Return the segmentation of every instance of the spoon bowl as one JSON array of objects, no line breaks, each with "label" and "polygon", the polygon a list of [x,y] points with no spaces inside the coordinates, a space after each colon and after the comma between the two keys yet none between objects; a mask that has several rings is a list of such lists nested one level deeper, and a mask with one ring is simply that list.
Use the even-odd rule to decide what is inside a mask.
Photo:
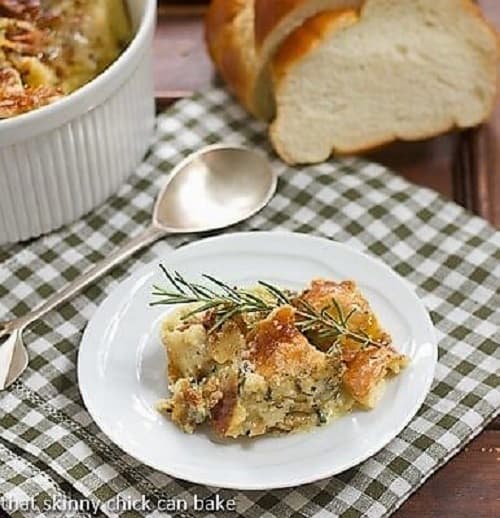
[{"label": "spoon bowl", "polygon": [[31,312],[17,319],[0,323],[0,391],[12,384],[27,368],[28,356],[22,337],[24,329],[56,307],[72,298],[81,290],[141,249],[170,234],[207,232],[227,227],[245,220],[260,210],[269,202],[277,187],[277,178],[264,155],[241,146],[225,145],[217,145],[207,147],[189,156],[174,169],[157,199],[151,225],[71,283],[50,297]]},{"label": "spoon bowl", "polygon": [[193,233],[221,229],[245,220],[265,206],[276,190],[277,177],[273,172],[265,155],[240,146],[215,145],[207,147],[185,159],[174,170],[159,196],[155,207],[153,220],[155,225],[169,233]]}]

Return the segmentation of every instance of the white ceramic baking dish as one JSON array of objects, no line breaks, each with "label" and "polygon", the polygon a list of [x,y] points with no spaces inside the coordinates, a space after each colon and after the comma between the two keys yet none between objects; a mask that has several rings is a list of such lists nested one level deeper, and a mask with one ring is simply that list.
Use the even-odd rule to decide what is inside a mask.
[{"label": "white ceramic baking dish", "polygon": [[75,220],[100,204],[117,190],[142,159],[151,140],[154,127],[154,101],[152,67],[152,44],[156,15],[156,0],[127,0],[136,36],[123,54],[104,72],[91,82],[67,97],[49,106],[0,122],[0,245],[24,240],[50,231]]}]

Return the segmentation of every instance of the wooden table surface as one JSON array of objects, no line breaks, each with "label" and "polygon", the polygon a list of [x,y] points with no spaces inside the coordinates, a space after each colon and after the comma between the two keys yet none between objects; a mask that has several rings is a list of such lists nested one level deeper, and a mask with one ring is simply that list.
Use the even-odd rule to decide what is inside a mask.
[{"label": "wooden table surface", "polygon": [[[500,102],[491,120],[483,126],[466,132],[456,132],[420,143],[398,143],[370,155],[369,158],[384,164],[411,181],[434,189],[487,219],[500,229],[500,117]],[[464,450],[437,473],[394,514],[395,518],[492,518],[500,515],[500,419],[497,419]],[[173,6],[160,3],[158,28],[155,43],[155,69],[157,97],[161,106],[207,87],[213,79],[214,71],[204,48],[202,15],[205,7],[194,2],[178,2]],[[491,20],[500,28],[500,0],[481,0],[481,4]]]}]

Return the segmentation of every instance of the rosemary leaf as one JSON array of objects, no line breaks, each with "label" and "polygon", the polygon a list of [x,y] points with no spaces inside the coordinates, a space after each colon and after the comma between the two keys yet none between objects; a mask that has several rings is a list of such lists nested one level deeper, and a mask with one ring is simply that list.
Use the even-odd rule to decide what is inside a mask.
[{"label": "rosemary leaf", "polygon": [[263,281],[259,281],[258,284],[264,287],[270,294],[274,296],[278,302],[280,302],[285,305],[290,304],[290,302],[288,298],[283,291],[276,287],[268,283]]},{"label": "rosemary leaf", "polygon": [[176,281],[174,278],[166,268],[164,265],[160,264],[160,267],[163,272],[167,277],[170,282],[176,289],[182,293],[185,293],[182,287],[176,283]]},{"label": "rosemary leaf", "polygon": [[333,308],[334,306],[336,310],[341,323],[344,325],[345,325],[345,320],[344,313],[340,305],[336,299],[334,298],[336,297],[332,297],[332,302]]},{"label": "rosemary leaf", "polygon": [[214,332],[222,327],[225,322],[229,320],[233,317],[241,313],[241,309],[237,307],[234,307],[233,309],[225,313],[219,318],[218,318],[214,324],[209,330],[209,334]]},{"label": "rosemary leaf", "polygon": [[232,297],[236,301],[240,299],[240,295],[238,291],[222,281],[219,280],[210,275],[206,274],[203,274],[203,277],[207,279],[211,282],[223,289],[226,292],[228,296]]}]

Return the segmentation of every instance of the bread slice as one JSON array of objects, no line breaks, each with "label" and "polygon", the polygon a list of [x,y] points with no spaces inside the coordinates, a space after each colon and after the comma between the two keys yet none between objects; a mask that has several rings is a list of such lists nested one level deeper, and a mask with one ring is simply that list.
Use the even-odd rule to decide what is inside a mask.
[{"label": "bread slice", "polygon": [[326,10],[349,8],[359,8],[365,0],[213,0],[210,5],[206,21],[206,39],[210,54],[222,77],[247,110],[259,119],[270,121],[275,117],[274,93],[269,71],[269,65],[278,48],[290,33],[310,17]]},{"label": "bread slice", "polygon": [[299,27],[308,19],[322,12],[332,10],[359,9],[365,1],[363,0],[255,0],[255,43],[257,59],[257,67],[253,92],[253,99],[254,111],[262,120],[271,120],[275,115],[276,108],[272,83],[269,71],[269,66],[273,58],[283,42],[293,31]]},{"label": "bread slice", "polygon": [[349,10],[322,13],[308,20],[287,38],[274,58],[272,70],[277,106],[277,116],[270,129],[271,139],[279,155],[288,163],[314,163],[326,160],[332,152],[343,153],[359,152],[397,139],[414,140],[433,136],[456,127],[471,127],[487,119],[495,103],[499,44],[497,34],[484,20],[479,9],[470,0],[367,0],[360,12]]}]

